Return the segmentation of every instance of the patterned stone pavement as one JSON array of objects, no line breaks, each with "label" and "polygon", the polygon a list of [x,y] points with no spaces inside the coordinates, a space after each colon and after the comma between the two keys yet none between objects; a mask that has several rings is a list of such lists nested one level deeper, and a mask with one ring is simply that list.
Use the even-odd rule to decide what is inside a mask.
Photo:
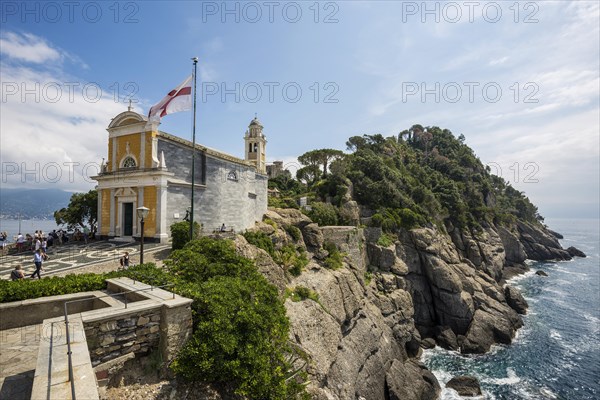
[{"label": "patterned stone pavement", "polygon": [[[139,243],[131,242],[122,243],[109,241],[99,241],[95,242],[90,242],[87,246],[83,243],[68,244],[50,247],[47,253],[50,259],[43,263],[43,267],[42,276],[71,269],[79,268],[86,265],[90,265],[101,262],[113,261],[116,266],[119,258],[126,252],[129,252],[132,263],[136,260],[139,254]],[[36,270],[33,261],[33,253],[30,251],[25,251],[20,254],[0,255],[0,279],[9,279],[10,273],[16,265],[21,264],[27,277]],[[169,245],[162,245],[155,243],[144,243],[145,252],[149,252],[162,248],[167,248]]]}]

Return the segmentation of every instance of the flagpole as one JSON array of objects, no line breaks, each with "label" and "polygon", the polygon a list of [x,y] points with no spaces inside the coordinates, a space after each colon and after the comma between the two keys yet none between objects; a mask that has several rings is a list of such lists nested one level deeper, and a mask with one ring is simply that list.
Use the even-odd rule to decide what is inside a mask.
[{"label": "flagpole", "polygon": [[194,216],[194,200],[195,178],[195,157],[196,147],[195,149],[196,141],[195,137],[196,125],[196,82],[197,64],[198,60],[197,56],[192,58],[194,67],[193,72],[193,112],[192,135],[192,144],[193,142],[192,154],[191,189],[191,196],[190,219],[190,240],[194,239],[193,238]]}]

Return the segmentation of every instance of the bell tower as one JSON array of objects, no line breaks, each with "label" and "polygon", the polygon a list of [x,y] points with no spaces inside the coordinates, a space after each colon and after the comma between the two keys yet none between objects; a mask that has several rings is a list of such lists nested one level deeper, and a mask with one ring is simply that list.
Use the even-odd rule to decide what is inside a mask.
[{"label": "bell tower", "polygon": [[251,162],[256,165],[257,171],[262,174],[266,174],[266,145],[267,141],[265,136],[263,133],[263,126],[255,115],[255,117],[251,122],[245,134],[245,160]]}]

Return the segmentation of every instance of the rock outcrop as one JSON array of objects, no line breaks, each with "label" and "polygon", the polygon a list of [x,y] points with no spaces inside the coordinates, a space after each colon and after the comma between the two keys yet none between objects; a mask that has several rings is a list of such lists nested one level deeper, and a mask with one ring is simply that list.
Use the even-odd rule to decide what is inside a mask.
[{"label": "rock outcrop", "polygon": [[573,257],[580,257],[584,258],[587,257],[585,253],[575,247],[571,246],[572,247],[569,247],[565,250]]},{"label": "rock outcrop", "polygon": [[479,382],[475,377],[469,376],[458,376],[452,378],[446,385],[446,387],[456,390],[460,396],[470,397],[479,396],[482,394]]},{"label": "rock outcrop", "polygon": [[528,305],[527,301],[523,298],[522,294],[516,289],[512,287],[507,285],[504,290],[505,297],[509,306],[513,308],[517,313],[522,314],[526,314],[527,309]]},{"label": "rock outcrop", "polygon": [[[509,226],[484,225],[478,231],[461,229],[449,225],[440,229],[431,227],[397,231],[394,244],[381,239],[381,228],[320,227],[297,210],[272,209],[267,214],[268,224],[261,223],[255,228],[269,236],[277,249],[289,243],[308,251],[309,262],[299,276],[293,278],[265,252],[250,245],[240,236],[235,241],[240,253],[257,260],[258,269],[283,293],[286,288],[305,287],[318,296],[318,301],[308,299],[296,302],[289,297],[285,303],[291,326],[289,339],[298,345],[307,356],[307,369],[311,382],[308,389],[312,399],[438,399],[440,389],[437,379],[416,359],[421,353],[422,349],[437,345],[465,353],[485,353],[496,343],[509,344],[523,323],[520,314],[526,313],[527,303],[515,288],[501,285],[507,268],[516,271],[526,270],[525,260],[569,259],[571,255],[561,247],[554,235],[541,226],[522,222]],[[344,257],[342,269],[327,269],[329,252],[322,248],[325,242],[333,243]],[[357,221],[357,207],[352,203],[348,207],[348,220]],[[293,239],[285,231],[291,226],[298,228],[302,238]]]}]

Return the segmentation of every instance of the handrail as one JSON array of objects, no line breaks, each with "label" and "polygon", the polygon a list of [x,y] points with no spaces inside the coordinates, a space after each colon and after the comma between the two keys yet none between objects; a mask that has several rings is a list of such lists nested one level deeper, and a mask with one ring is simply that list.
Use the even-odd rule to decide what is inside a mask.
[{"label": "handrail", "polygon": [[[68,317],[67,307],[69,303],[74,303],[83,301],[87,301],[95,299],[99,299],[107,297],[116,297],[125,294],[150,290],[152,291],[155,287],[158,288],[163,288],[167,287],[174,286],[174,283],[158,286],[151,285],[150,288],[145,288],[121,292],[114,294],[108,294],[90,299],[90,298],[81,299],[68,301],[65,301],[64,306],[64,312],[66,331],[67,352],[68,358],[68,375],[70,383],[72,400],[76,400],[75,389],[73,374],[72,359],[72,355],[70,343],[70,339]],[[127,301],[127,296],[124,296],[125,302],[125,309],[127,309],[128,302]],[[132,278],[133,284],[135,285],[136,280]],[[175,292],[172,292],[173,296],[173,299],[175,299]]]}]

